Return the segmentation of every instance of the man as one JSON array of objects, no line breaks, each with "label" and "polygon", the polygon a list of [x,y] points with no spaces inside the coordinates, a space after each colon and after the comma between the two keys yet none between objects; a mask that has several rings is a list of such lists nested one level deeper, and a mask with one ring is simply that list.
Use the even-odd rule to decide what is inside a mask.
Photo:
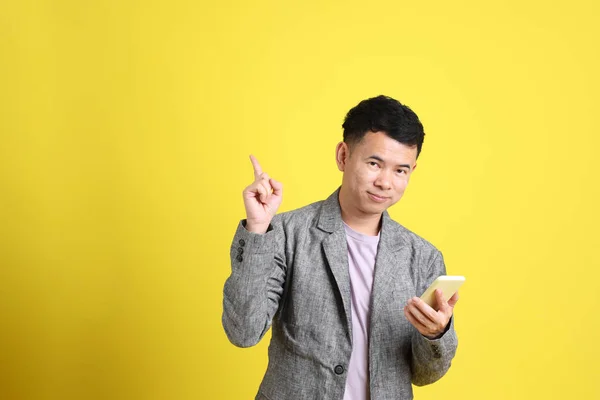
[{"label": "man", "polygon": [[241,347],[255,346],[272,325],[272,337],[269,349],[269,364],[256,399],[283,400],[333,399],[338,400],[392,400],[413,398],[411,382],[416,385],[430,384],[445,375],[456,352],[457,341],[451,316],[459,294],[445,302],[439,289],[436,293],[437,305],[435,310],[418,298],[435,278],[446,273],[442,255],[434,246],[391,219],[386,210],[401,198],[415,169],[424,138],[423,127],[415,113],[393,98],[378,96],[361,102],[347,113],[343,126],[343,141],[336,146],[336,163],[343,175],[342,186],[327,199],[290,212],[275,214],[282,200],[283,186],[262,170],[257,160],[251,155],[255,181],[243,191],[246,218],[238,226],[231,249],[232,273],[224,285],[223,326],[231,343]]}]

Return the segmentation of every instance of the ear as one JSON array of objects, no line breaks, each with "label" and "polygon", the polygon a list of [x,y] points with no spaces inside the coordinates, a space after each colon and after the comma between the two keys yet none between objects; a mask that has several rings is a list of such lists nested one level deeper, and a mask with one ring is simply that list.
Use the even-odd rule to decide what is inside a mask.
[{"label": "ear", "polygon": [[348,145],[344,142],[340,142],[336,147],[336,161],[338,168],[340,171],[344,171],[347,160],[349,156],[349,150]]},{"label": "ear", "polygon": [[412,173],[413,172],[415,171],[417,167],[417,163],[415,163],[412,169]]}]

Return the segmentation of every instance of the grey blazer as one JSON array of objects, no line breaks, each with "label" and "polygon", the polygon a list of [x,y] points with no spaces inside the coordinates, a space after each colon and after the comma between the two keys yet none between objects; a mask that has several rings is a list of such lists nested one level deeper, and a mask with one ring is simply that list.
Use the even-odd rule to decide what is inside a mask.
[{"label": "grey blazer", "polygon": [[[338,198],[339,189],[326,200],[292,211],[275,215],[266,234],[253,234],[244,228],[244,220],[238,225],[230,251],[232,271],[224,286],[222,323],[229,340],[239,347],[255,346],[272,325],[272,336],[268,352],[270,362],[255,399],[292,400],[343,399],[347,368],[352,348],[351,300],[346,241]],[[369,344],[370,391],[372,400],[413,399],[411,382],[416,385],[426,385],[438,380],[446,373],[456,352],[457,342],[452,319],[443,335],[438,339],[430,340],[421,335],[404,316],[403,309],[409,298],[421,294],[436,277],[446,273],[442,255],[434,246],[394,221],[384,212],[376,260],[372,293]]]}]

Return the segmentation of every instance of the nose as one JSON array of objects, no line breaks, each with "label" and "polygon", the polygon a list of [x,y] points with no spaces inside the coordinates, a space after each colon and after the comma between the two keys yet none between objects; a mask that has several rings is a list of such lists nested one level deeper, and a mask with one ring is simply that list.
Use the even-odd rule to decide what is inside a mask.
[{"label": "nose", "polygon": [[391,188],[390,178],[389,173],[389,171],[382,169],[378,175],[376,180],[375,180],[374,184],[383,190],[387,190]]}]

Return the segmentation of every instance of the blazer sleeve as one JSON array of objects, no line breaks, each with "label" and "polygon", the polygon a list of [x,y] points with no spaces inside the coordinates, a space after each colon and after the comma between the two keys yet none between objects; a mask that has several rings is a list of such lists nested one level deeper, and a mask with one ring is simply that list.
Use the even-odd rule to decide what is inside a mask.
[{"label": "blazer sleeve", "polygon": [[273,317],[278,309],[284,286],[286,274],[286,265],[284,251],[284,234],[280,222],[279,216],[275,216],[267,232],[263,234],[258,234],[250,232],[245,229],[245,220],[240,222],[235,233],[230,250],[231,266],[231,273],[224,284],[222,324],[229,340],[238,347],[248,347],[256,345],[270,328]]},{"label": "blazer sleeve", "polygon": [[[457,348],[457,337],[454,328],[454,316],[452,316],[448,324],[444,333],[439,337],[435,339],[428,339],[415,329],[412,338],[412,383],[417,386],[421,386],[433,383],[441,378],[449,369]],[[431,284],[438,276],[447,274],[442,254],[436,249],[435,253],[427,271],[424,281],[426,286],[423,290]]]}]

